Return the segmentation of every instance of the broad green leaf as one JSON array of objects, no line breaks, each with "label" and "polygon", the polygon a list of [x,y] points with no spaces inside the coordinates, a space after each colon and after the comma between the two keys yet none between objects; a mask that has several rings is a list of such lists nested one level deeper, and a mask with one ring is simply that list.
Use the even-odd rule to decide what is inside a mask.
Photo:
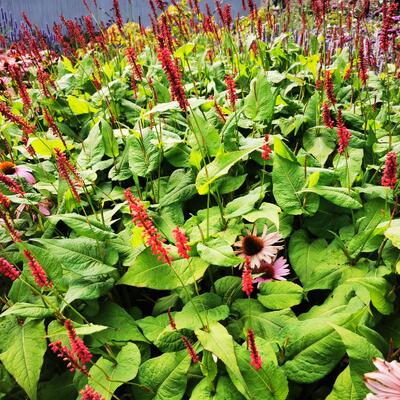
[{"label": "broad green leaf", "polygon": [[362,398],[358,396],[357,392],[351,377],[350,371],[350,367],[348,365],[338,376],[335,382],[332,390],[326,400],[362,400]]},{"label": "broad green leaf", "polygon": [[92,106],[89,102],[83,99],[78,98],[74,96],[71,95],[67,97],[68,104],[74,115],[78,115],[85,114],[93,112],[97,112],[98,110]]},{"label": "broad green leaf", "polygon": [[104,145],[100,131],[99,121],[91,128],[88,135],[82,144],[82,149],[78,156],[77,162],[81,169],[87,168],[101,161],[105,152]]},{"label": "broad green leaf", "polygon": [[196,188],[194,182],[194,177],[192,171],[186,171],[182,169],[174,170],[168,180],[166,192],[162,195],[159,201],[161,207],[164,207],[174,203],[181,203],[188,200],[196,194]]},{"label": "broad green leaf", "polygon": [[395,219],[393,220],[392,220],[389,227],[385,230],[384,234],[387,238],[391,240],[392,244],[397,248],[400,249],[400,219]]},{"label": "broad green leaf", "polygon": [[[29,139],[29,143],[38,155],[46,157],[51,157],[54,153],[54,149],[57,148],[61,150],[61,151],[65,151],[65,147],[63,143],[60,139],[54,139],[40,138],[36,137],[30,140]],[[71,146],[67,146],[71,149],[73,147]]]},{"label": "broad green leaf", "polygon": [[262,304],[267,308],[273,310],[278,310],[282,309],[289,308],[296,305],[301,303],[303,296],[303,289],[298,285],[292,282],[286,281],[273,281],[261,284],[260,291],[257,297],[261,304]]},{"label": "broad green leaf", "polygon": [[198,174],[196,180],[196,187],[200,196],[208,193],[210,189],[210,185],[216,180],[226,174],[227,174],[231,167],[252,152],[258,148],[256,147],[252,147],[243,150],[235,151],[229,153],[219,154],[217,156],[211,163],[203,167]]},{"label": "broad green leaf", "polygon": [[225,276],[221,278],[214,282],[214,289],[216,294],[222,298],[224,303],[230,306],[232,302],[238,298],[243,297],[241,282],[241,278],[236,276]]},{"label": "broad green leaf", "polygon": [[339,326],[334,326],[334,328],[339,334],[345,346],[349,359],[350,376],[357,395],[357,398],[361,400],[365,398],[369,391],[365,385],[363,378],[364,373],[371,372],[376,369],[372,361],[373,358],[378,357],[383,358],[381,352],[366,339],[363,337],[349,330]]},{"label": "broad green leaf", "polygon": [[340,181],[342,187],[347,188],[352,186],[356,178],[361,172],[362,162],[364,153],[363,149],[353,148],[348,148],[346,156],[340,155],[338,154],[333,163],[339,175]]},{"label": "broad green leaf", "polygon": [[209,265],[199,257],[193,257],[189,260],[181,259],[173,261],[171,266],[158,260],[152,253],[149,247],[136,258],[133,264],[121,278],[117,284],[122,284],[139,287],[144,287],[161,290],[170,290],[193,283],[203,276]]},{"label": "broad green leaf", "polygon": [[269,123],[273,117],[277,92],[274,93],[265,73],[259,73],[259,75],[251,82],[249,95],[245,98],[244,105],[244,112],[246,116],[254,121]]},{"label": "broad green leaf", "polygon": [[251,211],[243,216],[244,219],[248,221],[253,223],[259,219],[266,219],[272,222],[276,227],[279,231],[279,214],[281,213],[281,209],[277,205],[270,203],[263,202],[258,209]]},{"label": "broad green leaf", "polygon": [[107,248],[102,242],[87,238],[72,238],[68,239],[36,239],[48,249],[55,258],[68,270],[82,276],[89,276],[109,273],[116,270],[112,266],[117,260],[117,254],[111,248]]},{"label": "broad green leaf", "polygon": [[64,300],[71,304],[75,299],[87,300],[91,300],[96,299],[103,295],[107,294],[114,286],[114,279],[110,278],[106,280],[102,280],[98,281],[97,279],[94,280],[90,278],[83,278],[71,281],[69,284],[68,290],[65,294]]},{"label": "broad green leaf", "polygon": [[237,265],[243,262],[243,259],[235,255],[233,250],[231,246],[221,238],[214,239],[210,239],[204,243],[197,243],[197,251],[202,259],[208,263],[214,265],[223,266],[228,267]]},{"label": "broad green leaf", "polygon": [[28,320],[21,323],[16,321],[12,328],[7,332],[9,339],[7,350],[0,354],[0,360],[8,371],[27,394],[30,400],[37,400],[37,387],[43,362],[44,355],[47,349],[46,336],[44,325],[44,321]]},{"label": "broad green leaf", "polygon": [[102,138],[104,146],[105,155],[109,157],[114,157],[118,156],[119,153],[118,144],[112,128],[110,124],[105,120],[101,119],[99,123],[100,129],[100,131]]},{"label": "broad green leaf", "polygon": [[344,188],[325,186],[315,186],[311,188],[306,188],[301,191],[304,192],[309,192],[317,194],[322,197],[334,204],[340,207],[352,209],[358,209],[362,207],[360,201],[355,198],[349,193],[348,189]]},{"label": "broad green leaf", "polygon": [[144,389],[135,389],[135,398],[139,398],[145,400],[180,400],[183,398],[186,388],[188,376],[187,372],[191,364],[191,360],[185,349],[184,351],[163,354],[158,357],[152,358],[146,361],[140,366],[137,381]]},{"label": "broad green leaf", "polygon": [[308,126],[313,126],[317,125],[317,121],[318,121],[321,113],[320,112],[320,96],[318,91],[316,91],[309,99],[304,111],[304,117],[305,121],[310,125]]},{"label": "broad green leaf", "polygon": [[138,372],[141,359],[141,355],[137,346],[133,343],[129,343],[124,346],[112,361],[104,357],[100,357],[92,367],[89,372],[90,376],[88,380],[88,384],[107,400],[111,399],[113,394],[118,387],[135,378]]},{"label": "broad green leaf", "polygon": [[228,219],[238,217],[240,217],[253,210],[255,203],[259,200],[264,197],[265,193],[265,186],[261,187],[261,186],[250,191],[247,195],[236,198],[228,203],[225,208],[225,218]]},{"label": "broad green leaf", "polygon": [[303,141],[304,149],[316,158],[322,167],[324,166],[329,156],[336,148],[336,143],[335,136],[329,128],[319,126],[319,127],[312,128],[308,129],[304,135]]},{"label": "broad green leaf", "polygon": [[25,303],[17,303],[13,305],[1,314],[0,317],[3,317],[7,315],[13,315],[24,318],[41,319],[52,316],[54,312],[44,304],[39,304],[41,303],[35,304]]}]

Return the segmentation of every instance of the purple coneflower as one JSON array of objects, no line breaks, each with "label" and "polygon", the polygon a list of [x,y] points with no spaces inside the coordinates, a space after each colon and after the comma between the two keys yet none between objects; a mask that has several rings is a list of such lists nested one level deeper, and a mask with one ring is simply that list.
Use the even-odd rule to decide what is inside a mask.
[{"label": "purple coneflower", "polygon": [[256,235],[256,226],[252,232],[248,231],[248,235],[244,236],[237,242],[233,245],[239,248],[236,252],[240,257],[244,258],[249,257],[250,261],[250,269],[260,268],[262,261],[269,263],[273,262],[279,250],[283,249],[283,246],[278,244],[282,238],[278,231],[267,234],[267,226],[265,225],[261,236],[260,237]]},{"label": "purple coneflower", "polygon": [[400,364],[396,361],[389,362],[378,358],[374,358],[373,362],[378,371],[376,371],[364,374],[364,381],[371,393],[365,398],[369,400],[382,400],[386,399],[395,400],[400,400]]},{"label": "purple coneflower", "polygon": [[1,163],[0,164],[0,174],[3,174],[15,179],[16,178],[23,178],[31,185],[35,184],[37,182],[36,181],[32,174],[30,169],[27,167],[15,165],[15,164],[9,161],[5,161]]},{"label": "purple coneflower", "polygon": [[255,272],[261,275],[255,279],[254,278],[254,282],[258,283],[258,287],[262,283],[271,281],[276,280],[287,280],[283,277],[290,274],[289,265],[288,266],[287,261],[284,257],[280,257],[273,261],[274,262],[269,263],[262,261],[259,268]]}]

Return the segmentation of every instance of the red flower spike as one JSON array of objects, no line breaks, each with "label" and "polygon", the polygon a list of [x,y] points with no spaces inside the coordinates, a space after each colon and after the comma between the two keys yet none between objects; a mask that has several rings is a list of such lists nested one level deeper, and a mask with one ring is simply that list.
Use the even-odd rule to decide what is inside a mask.
[{"label": "red flower spike", "polygon": [[0,174],[0,182],[4,184],[8,189],[14,193],[18,194],[23,196],[25,193],[23,190],[22,186],[21,186],[12,178],[6,175],[2,174]]},{"label": "red flower spike", "polygon": [[91,386],[87,385],[86,385],[84,390],[81,390],[80,393],[82,397],[81,396],[81,400],[105,400],[105,398],[95,391]]},{"label": "red flower spike", "polygon": [[176,331],[177,329],[176,324],[171,312],[171,308],[169,307],[167,311],[168,318],[169,320],[169,324],[171,328],[171,330]]},{"label": "red flower spike", "polygon": [[42,288],[49,288],[53,286],[53,284],[48,278],[46,273],[43,268],[39,263],[28,250],[24,250],[24,253],[23,251],[25,257],[28,261],[28,265],[31,271],[33,277],[38,286]]},{"label": "red flower spike", "polygon": [[248,297],[250,296],[253,291],[253,279],[251,274],[250,259],[249,257],[246,257],[242,274],[242,291],[245,292]]},{"label": "red flower spike", "polygon": [[64,324],[67,331],[68,335],[74,355],[79,359],[82,364],[88,364],[92,358],[92,355],[89,350],[84,343],[82,339],[77,336],[71,320],[66,320]]},{"label": "red flower spike", "polygon": [[66,346],[62,346],[62,344],[60,340],[48,344],[50,348],[57,356],[57,357],[61,358],[67,363],[67,367],[71,373],[77,370],[84,374],[84,375],[89,376],[86,366],[82,366],[73,354],[71,350],[69,350]]},{"label": "red flower spike", "polygon": [[32,134],[36,127],[33,125],[31,125],[25,120],[23,118],[12,113],[11,109],[3,102],[0,102],[0,112],[7,120],[16,124],[19,125],[26,135]]},{"label": "red flower spike", "polygon": [[130,189],[125,190],[125,197],[128,203],[133,221],[135,225],[143,228],[143,237],[146,241],[146,244],[151,247],[152,253],[156,256],[161,260],[171,266],[172,260],[169,254],[167,249],[163,246],[163,241],[160,234],[149,217],[146,209],[144,205],[140,199],[136,197],[131,193]]},{"label": "red flower spike", "polygon": [[323,101],[322,108],[322,113],[324,124],[327,128],[334,128],[334,122],[331,118],[330,111],[328,103],[324,102]]},{"label": "red flower spike", "polygon": [[337,133],[339,140],[339,148],[338,150],[340,154],[344,154],[343,153],[348,146],[350,138],[351,138],[351,134],[345,126],[342,117],[342,110],[338,108],[337,119]]},{"label": "red flower spike", "polygon": [[264,137],[264,143],[262,147],[262,157],[265,161],[270,159],[270,155],[272,151],[269,145],[269,136],[267,133]]},{"label": "red flower spike", "polygon": [[328,70],[325,72],[324,85],[326,93],[326,94],[329,100],[332,105],[335,105],[337,101],[334,92],[334,88],[332,80],[332,76],[331,71]]},{"label": "red flower spike", "polygon": [[5,227],[10,235],[12,239],[15,243],[20,242],[21,242],[21,236],[22,236],[20,232],[16,230],[8,214],[5,213],[0,210],[0,218],[3,222]]},{"label": "red flower spike", "polygon": [[6,260],[5,259],[0,257],[0,274],[1,274],[10,279],[14,282],[20,275],[20,271],[19,271],[11,264]]},{"label": "red flower spike", "polygon": [[122,17],[118,0],[113,0],[113,6],[116,19],[116,23],[120,31],[122,32],[123,24],[123,22]]},{"label": "red flower spike", "polygon": [[192,345],[186,336],[182,336],[181,338],[183,343],[185,346],[189,355],[191,358],[193,363],[197,363],[199,360],[199,358],[197,354]]},{"label": "red flower spike", "polygon": [[388,152],[386,156],[385,166],[384,171],[381,182],[382,186],[391,187],[389,188],[394,189],[396,185],[397,181],[397,154],[394,152]]},{"label": "red flower spike", "polygon": [[236,86],[235,81],[231,75],[226,75],[224,81],[225,79],[225,84],[227,85],[228,95],[229,100],[232,108],[235,110],[236,106],[237,95],[236,92]]},{"label": "red flower spike", "polygon": [[251,360],[250,365],[251,365],[257,370],[261,369],[262,367],[262,360],[258,352],[255,341],[254,331],[250,328],[247,333],[247,342],[250,353]]},{"label": "red flower spike", "polygon": [[187,112],[188,102],[186,98],[183,86],[181,82],[181,77],[178,69],[176,63],[172,57],[171,53],[168,49],[164,47],[165,48],[158,48],[158,58],[161,62],[165,73],[170,84],[170,89],[172,97],[177,100],[182,111]]},{"label": "red flower spike", "polygon": [[65,148],[67,148],[67,146],[63,137],[63,136],[60,131],[53,118],[47,109],[44,109],[43,111],[43,115],[48,124],[49,127],[54,135],[55,136],[59,138],[62,142]]},{"label": "red flower spike", "polygon": [[11,201],[7,196],[0,192],[0,205],[2,205],[6,209],[10,207],[11,203]]},{"label": "red flower spike", "polygon": [[176,246],[178,250],[178,253],[182,258],[189,259],[190,257],[188,253],[191,249],[188,245],[187,246],[188,240],[184,232],[177,226],[172,232],[176,241]]}]

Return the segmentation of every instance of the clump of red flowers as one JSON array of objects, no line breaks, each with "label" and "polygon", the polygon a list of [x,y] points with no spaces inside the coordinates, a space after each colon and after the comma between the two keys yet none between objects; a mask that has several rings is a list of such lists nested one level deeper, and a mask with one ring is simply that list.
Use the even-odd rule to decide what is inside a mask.
[{"label": "clump of red flowers", "polygon": [[331,71],[327,70],[325,71],[324,84],[324,85],[327,97],[332,105],[335,105],[337,101],[334,92],[334,88],[332,79],[332,75]]},{"label": "clump of red flowers", "polygon": [[30,251],[26,250],[23,251],[25,257],[28,261],[28,265],[31,271],[33,277],[38,286],[42,288],[49,288],[53,285],[52,281],[48,278],[46,273],[42,266],[39,263],[33,256]]},{"label": "clump of red flowers", "polygon": [[188,253],[191,249],[189,245],[187,244],[188,240],[184,232],[177,226],[172,232],[176,241],[176,246],[178,250],[178,253],[182,258],[189,259],[190,257]]},{"label": "clump of red flowers", "polygon": [[19,271],[11,264],[5,259],[0,257],[0,274],[1,274],[10,279],[14,282],[20,275],[20,271]]},{"label": "clump of red flowers", "polygon": [[322,107],[322,113],[324,124],[327,128],[334,128],[334,123],[331,117],[330,112],[329,106],[327,102],[323,102]]},{"label": "clump of red flowers", "polygon": [[186,348],[188,353],[191,358],[193,363],[197,363],[199,360],[199,358],[195,350],[189,340],[186,336],[182,336],[181,339]]},{"label": "clump of red flowers", "polygon": [[164,48],[158,48],[158,59],[161,61],[163,69],[167,76],[167,78],[170,84],[170,89],[171,95],[174,99],[178,101],[180,107],[185,113],[187,112],[188,102],[186,98],[183,86],[181,81],[181,77],[176,63],[173,59],[172,55],[168,48],[162,47]]},{"label": "clump of red flowers", "polygon": [[341,155],[346,149],[348,147],[351,134],[345,126],[343,121],[342,114],[342,110],[338,108],[337,119],[337,133],[339,140],[339,148],[338,150]]},{"label": "clump of red flowers", "polygon": [[262,157],[265,161],[270,159],[270,155],[272,151],[270,146],[269,145],[269,136],[267,133],[264,137],[264,142],[262,148]]},{"label": "clump of red flowers", "polygon": [[245,292],[247,296],[250,296],[253,291],[253,279],[251,274],[250,257],[246,257],[242,274],[242,291]]},{"label": "clump of red flowers", "polygon": [[227,87],[228,93],[228,98],[230,102],[232,108],[235,110],[236,106],[237,95],[236,92],[236,84],[234,79],[233,76],[229,75],[226,75],[224,80]]},{"label": "clump of red flowers", "polygon": [[385,166],[383,175],[381,181],[382,186],[386,186],[392,188],[390,189],[394,189],[396,185],[397,181],[397,154],[394,152],[388,152],[386,156]]},{"label": "clump of red flowers", "polygon": [[249,363],[257,370],[258,370],[262,368],[262,361],[261,356],[260,356],[256,346],[255,339],[254,331],[250,328],[247,333],[247,344],[250,351],[251,362]]},{"label": "clump of red flowers", "polygon": [[147,211],[142,201],[138,198],[133,195],[130,189],[125,190],[125,197],[128,203],[130,210],[133,222],[139,227],[143,228],[143,237],[145,240],[147,245],[151,247],[153,254],[158,257],[158,259],[163,261],[169,265],[171,265],[172,260],[167,250],[164,246],[163,241],[160,234],[154,225],[152,221],[148,215]]},{"label": "clump of red flowers", "polygon": [[102,396],[94,390],[91,386],[87,385],[86,385],[84,390],[81,390],[80,393],[82,397],[81,396],[81,400],[105,400],[103,396]]},{"label": "clump of red flowers", "polygon": [[32,134],[36,127],[35,126],[30,124],[20,116],[14,114],[11,110],[4,102],[0,102],[0,112],[7,120],[16,124],[20,126],[23,131],[26,135]]},{"label": "clump of red flowers", "polygon": [[22,195],[26,194],[25,193],[22,187],[12,178],[6,175],[0,173],[0,182],[4,184],[4,185],[8,187],[8,189],[14,193]]}]

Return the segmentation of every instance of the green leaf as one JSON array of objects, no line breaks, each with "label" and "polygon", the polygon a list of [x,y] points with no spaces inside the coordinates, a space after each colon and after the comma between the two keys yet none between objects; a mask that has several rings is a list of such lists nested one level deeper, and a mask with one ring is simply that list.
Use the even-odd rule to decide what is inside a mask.
[{"label": "green leaf", "polygon": [[144,390],[135,389],[135,398],[146,400],[150,399],[159,400],[181,400],[185,393],[188,376],[187,373],[192,360],[188,357],[187,350],[174,353],[166,353],[158,357],[152,358],[144,362],[139,368],[138,383],[143,386]]},{"label": "green leaf", "polygon": [[194,177],[192,171],[186,171],[182,169],[178,169],[173,171],[173,172],[169,178],[167,185],[167,190],[162,196],[159,202],[161,207],[164,207],[176,203],[181,203],[188,200],[196,194],[196,188],[194,182]]},{"label": "green leaf", "polygon": [[98,122],[90,130],[88,135],[82,144],[82,149],[78,156],[77,162],[81,169],[87,168],[101,161],[105,153],[104,142],[103,144],[102,136],[100,133],[100,127]]},{"label": "green leaf", "polygon": [[51,251],[51,255],[58,259],[66,269],[82,276],[89,276],[109,273],[116,270],[112,266],[117,260],[117,253],[108,248],[101,242],[87,238],[71,238],[69,239],[36,239],[42,244]]},{"label": "green leaf", "polygon": [[[65,147],[61,139],[34,138],[30,140],[29,141],[28,145],[32,146],[36,153],[41,156],[47,157],[51,157],[54,153],[54,149],[57,148],[63,151],[65,151]],[[72,148],[72,145],[67,147]]]},{"label": "green leaf", "polygon": [[45,336],[44,321],[29,320],[22,323],[15,321],[14,326],[7,332],[9,339],[7,350],[0,355],[0,360],[10,374],[14,377],[17,382],[26,392],[30,400],[37,400],[37,387],[43,362],[43,358],[47,348]]},{"label": "green leaf", "polygon": [[119,154],[119,150],[117,140],[114,134],[113,130],[111,126],[106,120],[102,119],[101,119],[99,123],[100,127],[100,131],[101,133],[104,146],[105,155],[109,157],[117,157]]},{"label": "green leaf", "polygon": [[340,207],[352,209],[358,209],[362,207],[362,205],[359,200],[355,199],[349,192],[348,189],[344,188],[325,186],[313,186],[315,187],[303,189],[302,192],[308,192],[315,193],[329,201],[334,204]]},{"label": "green leaf", "polygon": [[357,176],[360,174],[361,170],[364,152],[363,149],[353,148],[349,147],[347,151],[347,155],[343,156],[338,154],[333,163],[336,167],[337,172],[338,172],[341,184],[342,187],[347,188],[352,186]]},{"label": "green leaf", "polygon": [[308,129],[304,135],[303,141],[304,149],[313,156],[317,159],[321,166],[324,166],[330,154],[336,149],[336,145],[335,136],[331,132],[330,128],[321,127],[317,127]]},{"label": "green leaf", "polygon": [[307,123],[311,126],[313,126],[317,125],[317,120],[319,120],[320,111],[319,107],[320,101],[320,96],[318,91],[316,91],[309,99],[304,111],[304,118]]},{"label": "green leaf", "polygon": [[141,355],[137,346],[133,343],[129,343],[123,346],[112,362],[104,357],[100,357],[92,367],[89,372],[90,376],[88,380],[88,384],[107,400],[111,399],[113,394],[118,387],[135,378],[138,372],[141,359]]},{"label": "green leaf", "polygon": [[298,285],[292,282],[286,281],[273,281],[261,284],[260,293],[257,298],[266,308],[274,310],[278,310],[282,309],[289,308],[296,305],[301,303],[303,296],[303,289]]},{"label": "green leaf", "polygon": [[271,85],[268,81],[266,74],[260,72],[258,76],[251,82],[249,95],[245,98],[244,105],[244,112],[246,116],[254,121],[269,123],[273,118],[275,102],[276,101],[277,91],[273,93]]},{"label": "green leaf", "polygon": [[78,98],[74,96],[71,95],[67,97],[68,104],[74,115],[78,115],[85,114],[98,111],[96,108],[92,107],[88,101]]},{"label": "green leaf", "polygon": [[236,198],[227,204],[225,208],[225,218],[228,219],[238,217],[240,217],[253,210],[255,203],[261,198],[265,195],[265,186],[261,187],[258,187],[250,191],[247,195]]},{"label": "green leaf", "polygon": [[25,318],[40,319],[52,316],[53,315],[53,311],[43,304],[34,304],[26,303],[20,302],[22,303],[17,303],[13,305],[1,314],[0,317],[3,317],[7,315],[15,315],[19,317]]},{"label": "green leaf", "polygon": [[303,168],[296,162],[294,162],[275,154],[273,164],[272,178],[273,186],[273,195],[279,207],[286,213],[292,215],[298,215],[303,213],[304,211],[302,207],[302,194],[299,193],[305,184]]},{"label": "green leaf", "polygon": [[142,130],[142,135],[132,135],[127,138],[127,142],[126,144],[129,148],[128,158],[129,162],[129,167],[133,175],[144,177],[157,169],[160,159],[160,149],[158,149],[154,143],[154,141],[158,141],[156,133],[150,130]]},{"label": "green leaf", "polygon": [[263,202],[258,209],[252,211],[244,215],[243,214],[243,218],[248,221],[253,223],[259,219],[266,219],[272,222],[276,227],[279,231],[279,214],[281,213],[281,209],[277,205],[270,203]]},{"label": "green leaf", "polygon": [[371,372],[376,369],[372,361],[376,357],[383,358],[382,353],[365,338],[345,328],[335,325],[334,328],[340,336],[345,346],[349,359],[350,376],[357,394],[357,398],[361,400],[365,398],[369,391],[365,385],[363,378],[364,373]]},{"label": "green leaf", "polygon": [[209,265],[199,257],[192,257],[189,261],[185,259],[181,259],[173,261],[171,266],[165,263],[160,262],[152,253],[149,247],[136,258],[134,263],[116,284],[124,284],[139,287],[144,287],[161,290],[170,290],[193,283],[202,277]]},{"label": "green leaf", "polygon": [[217,156],[211,163],[203,167],[198,174],[196,180],[196,187],[200,196],[208,193],[210,189],[210,185],[219,178],[228,173],[229,169],[235,164],[252,152],[258,148],[256,147],[252,147],[243,150],[230,152],[229,153],[219,154]]},{"label": "green leaf", "polygon": [[231,246],[221,238],[207,240],[205,243],[197,243],[197,251],[202,259],[208,263],[214,265],[223,266],[228,267],[237,265],[243,262],[242,258],[236,256]]},{"label": "green leaf", "polygon": [[96,299],[103,295],[107,294],[114,286],[114,279],[108,279],[105,281],[101,281],[93,280],[89,278],[81,278],[83,279],[74,280],[69,283],[69,287],[67,292],[64,298],[68,303],[72,303],[75,299],[87,300],[91,300]]},{"label": "green leaf", "polygon": [[322,253],[326,250],[327,244],[324,239],[318,239],[314,241],[310,240],[305,230],[297,230],[291,237],[289,243],[289,258],[291,266],[296,273],[303,285],[307,284],[312,273],[319,265],[318,261]]},{"label": "green leaf", "polygon": [[218,295],[222,298],[224,303],[230,306],[231,303],[238,298],[243,297],[241,282],[241,278],[234,276],[225,276],[214,282],[214,286],[215,292]]},{"label": "green leaf", "polygon": [[103,240],[112,238],[116,236],[112,231],[111,228],[105,225],[101,222],[97,220],[92,216],[88,217],[73,213],[67,213],[65,214],[57,214],[49,216],[48,219],[55,223],[61,220],[64,223],[74,230],[77,235],[99,240]]},{"label": "green leaf", "polygon": [[361,400],[361,397],[357,396],[356,389],[352,381],[350,372],[350,368],[351,367],[347,366],[344,371],[340,373],[335,382],[332,391],[329,395],[326,400]]},{"label": "green leaf", "polygon": [[397,248],[400,249],[400,219],[396,219],[391,221],[389,228],[386,229],[384,233],[385,237],[386,237],[391,240],[392,244]]}]

